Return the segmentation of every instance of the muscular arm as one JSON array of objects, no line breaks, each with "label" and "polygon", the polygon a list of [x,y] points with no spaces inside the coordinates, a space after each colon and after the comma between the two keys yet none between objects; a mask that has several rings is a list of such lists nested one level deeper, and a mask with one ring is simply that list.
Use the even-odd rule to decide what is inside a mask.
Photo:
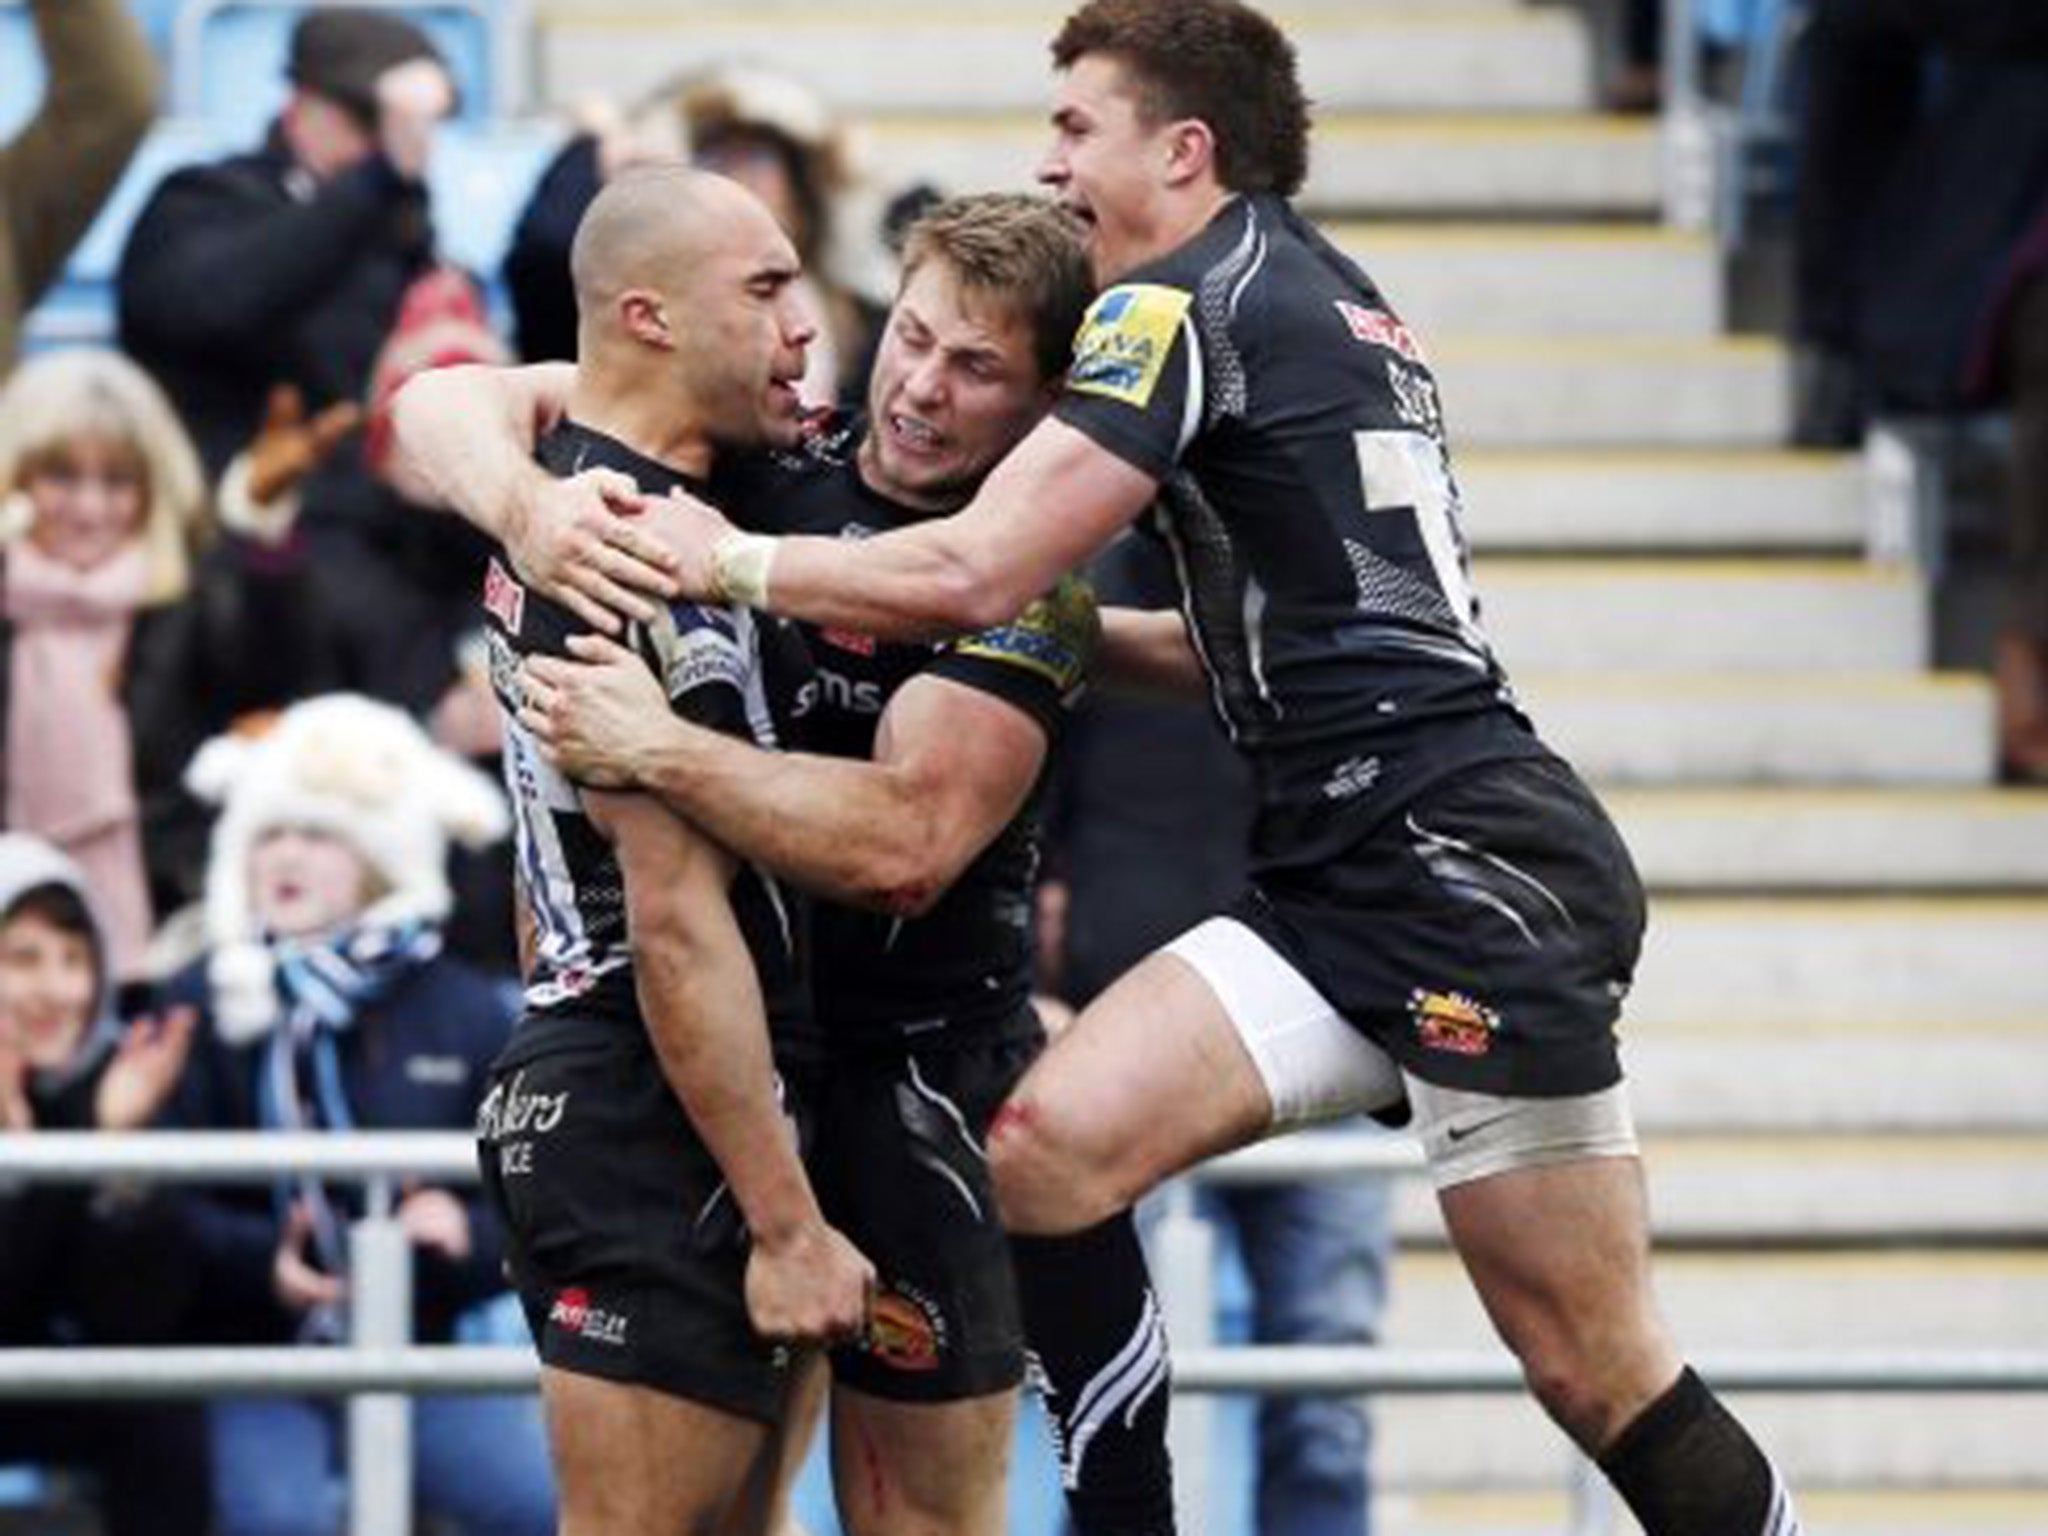
[{"label": "muscular arm", "polygon": [[646,676],[626,661],[607,671],[605,694],[611,723],[635,741],[626,772],[728,847],[796,884],[840,901],[913,916],[929,909],[1020,809],[1038,776],[1047,751],[1044,730],[1026,712],[978,689],[939,677],[916,677],[895,694],[882,718],[872,762],[770,751],[657,712],[651,680],[641,695],[636,681]]},{"label": "muscular arm", "polygon": [[823,1222],[780,1109],[758,977],[727,895],[734,862],[722,850],[646,795],[585,791],[592,820],[613,841],[623,876],[640,1002],[662,1070],[698,1134],[721,1169],[756,1241],[772,1248]]},{"label": "muscular arm", "polygon": [[923,638],[984,628],[1006,621],[1139,516],[1155,497],[1156,481],[1055,418],[1047,418],[997,466],[970,505],[958,513],[859,541],[797,536],[776,541],[766,604],[776,612],[885,639]]},{"label": "muscular arm", "polygon": [[518,513],[554,481],[531,457],[544,428],[564,414],[576,372],[572,363],[543,363],[515,369],[463,366],[424,371],[409,380],[393,399],[394,474],[404,495],[420,504],[452,510],[499,542],[509,542]]}]

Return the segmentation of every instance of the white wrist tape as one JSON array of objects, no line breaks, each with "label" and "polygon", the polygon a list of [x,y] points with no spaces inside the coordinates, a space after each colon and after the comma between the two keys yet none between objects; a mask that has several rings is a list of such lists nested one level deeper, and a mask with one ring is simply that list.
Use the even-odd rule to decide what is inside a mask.
[{"label": "white wrist tape", "polygon": [[758,609],[768,607],[770,574],[778,543],[774,537],[733,531],[720,537],[713,546],[711,560],[712,578],[722,599]]}]

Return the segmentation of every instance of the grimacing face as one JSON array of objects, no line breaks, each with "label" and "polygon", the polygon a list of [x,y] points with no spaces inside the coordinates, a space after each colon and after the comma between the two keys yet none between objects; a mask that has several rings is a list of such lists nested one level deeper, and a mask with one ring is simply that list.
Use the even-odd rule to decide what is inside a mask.
[{"label": "grimacing face", "polygon": [[1170,156],[1170,124],[1146,125],[1122,65],[1110,56],[1091,54],[1077,58],[1056,87],[1051,117],[1054,139],[1038,169],[1038,179],[1080,224],[1097,284],[1107,287],[1141,264],[1165,254],[1177,242],[1164,231],[1159,206]]},{"label": "grimacing face", "polygon": [[817,333],[816,318],[809,313],[799,291],[800,263],[789,241],[758,201],[748,198],[727,224],[723,236],[668,300],[677,310],[678,361],[709,437],[723,445],[789,447],[797,441],[803,405],[799,389],[805,370],[806,348]]},{"label": "grimacing face", "polygon": [[37,912],[28,910],[0,925],[0,1035],[9,1038],[32,1069],[51,1070],[62,1066],[74,1056],[92,1018],[99,986],[95,955],[87,937],[55,925]]},{"label": "grimacing face", "polygon": [[981,479],[1038,421],[1052,401],[1052,389],[1040,375],[1029,323],[995,295],[968,289],[942,255],[925,258],[905,279],[879,344],[867,398],[871,420],[861,451],[862,473],[874,489],[908,506],[928,511],[949,511],[966,502]]}]

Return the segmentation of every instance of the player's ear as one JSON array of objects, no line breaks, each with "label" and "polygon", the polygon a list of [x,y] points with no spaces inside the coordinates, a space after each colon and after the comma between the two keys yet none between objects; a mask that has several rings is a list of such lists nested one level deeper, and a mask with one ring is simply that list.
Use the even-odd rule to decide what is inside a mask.
[{"label": "player's ear", "polygon": [[1166,128],[1166,179],[1170,186],[1181,187],[1215,171],[1215,139],[1209,125],[1199,119],[1190,118],[1174,122]]},{"label": "player's ear", "polygon": [[632,288],[622,293],[617,301],[621,324],[627,335],[642,344],[667,350],[674,348],[675,340],[663,296],[651,289]]}]

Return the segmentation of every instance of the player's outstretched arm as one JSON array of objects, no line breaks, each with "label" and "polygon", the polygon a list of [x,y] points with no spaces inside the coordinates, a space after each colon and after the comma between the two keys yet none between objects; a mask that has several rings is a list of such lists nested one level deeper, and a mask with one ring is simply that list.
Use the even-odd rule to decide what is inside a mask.
[{"label": "player's outstretched arm", "polygon": [[607,633],[618,633],[622,619],[650,620],[655,612],[649,596],[666,597],[672,588],[666,550],[632,520],[645,509],[645,500],[628,475],[602,468],[559,479],[537,465],[532,454],[541,434],[565,414],[575,374],[572,364],[550,363],[510,369],[468,366],[421,372],[403,386],[393,401],[395,475],[404,494],[424,506],[451,510],[503,545],[526,581]]},{"label": "player's outstretched arm", "polygon": [[988,628],[1007,621],[1139,516],[1155,496],[1157,481],[1053,417],[1041,422],[991,473],[972,502],[960,512],[859,541],[805,536],[776,539],[735,532],[707,517],[696,524],[676,555],[684,590],[886,639],[925,638]]},{"label": "player's outstretched arm", "polygon": [[746,1292],[750,1316],[764,1337],[803,1343],[841,1342],[859,1336],[866,1326],[874,1269],[822,1216],[799,1158],[795,1135],[780,1108],[758,976],[727,895],[735,862],[722,849],[646,795],[585,791],[586,806],[616,848],[624,881],[639,998],[663,1072],[726,1180],[752,1237]]},{"label": "player's outstretched arm", "polygon": [[568,642],[579,663],[536,657],[527,663],[521,719],[565,773],[581,782],[631,783],[649,790],[727,847],[797,885],[833,899],[910,916],[928,909],[1021,808],[1038,776],[1047,748],[1045,731],[1029,714],[998,697],[944,678],[919,677],[896,692],[881,719],[873,762],[764,750],[730,735],[695,726],[667,712],[659,684],[633,652],[592,636]]}]

